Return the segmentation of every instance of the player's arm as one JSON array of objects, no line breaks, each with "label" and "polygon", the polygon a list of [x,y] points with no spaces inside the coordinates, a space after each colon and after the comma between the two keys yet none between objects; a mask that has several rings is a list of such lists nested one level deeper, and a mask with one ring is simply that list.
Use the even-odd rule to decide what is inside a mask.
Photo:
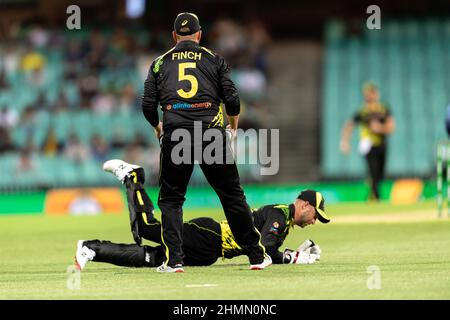
[{"label": "player's arm", "polygon": [[261,230],[261,241],[266,249],[266,253],[271,257],[274,264],[284,264],[284,254],[278,250],[283,241],[282,235],[287,226],[284,215],[275,208],[273,213],[272,211],[267,218]]},{"label": "player's arm", "polygon": [[[268,213],[262,229],[261,230],[261,240],[266,249],[267,253],[271,256],[273,264],[309,264],[313,263],[320,258],[320,253],[316,254],[310,254],[312,253],[305,250],[315,245],[312,241],[308,240],[303,243],[296,251],[288,249],[281,253],[278,249],[283,244],[285,237],[284,235],[287,227],[289,227],[286,222],[286,217],[278,209],[272,208]],[[316,250],[320,250],[318,246]]]},{"label": "player's arm", "polygon": [[340,149],[344,154],[348,154],[350,151],[350,139],[354,128],[354,124],[360,121],[360,115],[356,114],[354,117],[346,122],[342,130],[340,144]]},{"label": "player's arm", "polygon": [[145,80],[144,89],[144,93],[142,101],[142,109],[144,116],[149,123],[154,127],[158,138],[159,138],[162,133],[162,126],[159,120],[158,110],[159,98],[156,86],[156,78],[153,69],[155,62],[153,62],[148,73],[147,79]]},{"label": "player's arm", "polygon": [[378,134],[387,135],[391,134],[395,129],[395,121],[392,115],[388,111],[386,119],[384,122],[377,121],[373,121],[370,126],[371,131]]},{"label": "player's arm", "polygon": [[225,105],[226,113],[228,122],[231,130],[237,130],[240,111],[240,98],[234,83],[231,79],[231,71],[229,66],[225,60],[221,57],[219,57],[219,76],[220,90],[221,98]]},{"label": "player's arm", "polygon": [[350,138],[353,131],[353,129],[354,125],[352,120],[348,120],[350,121],[347,121],[343,128],[341,135],[340,148],[341,152],[345,153],[343,154],[348,154],[350,151]]},{"label": "player's arm", "polygon": [[391,134],[395,129],[395,121],[392,115],[389,115],[386,120],[384,127],[384,134]]},{"label": "player's arm", "polygon": [[229,127],[228,126],[226,127],[232,130],[235,131],[239,128],[238,127],[239,115],[233,116],[231,116],[227,115],[227,116]]}]

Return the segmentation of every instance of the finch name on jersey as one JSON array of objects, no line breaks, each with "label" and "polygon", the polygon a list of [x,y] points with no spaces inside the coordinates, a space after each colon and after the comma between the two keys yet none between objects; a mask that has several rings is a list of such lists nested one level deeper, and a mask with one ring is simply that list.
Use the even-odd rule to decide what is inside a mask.
[{"label": "finch name on jersey", "polygon": [[201,53],[197,52],[187,51],[183,51],[185,52],[176,52],[172,53],[172,60],[181,60],[185,59],[196,60],[201,60]]}]

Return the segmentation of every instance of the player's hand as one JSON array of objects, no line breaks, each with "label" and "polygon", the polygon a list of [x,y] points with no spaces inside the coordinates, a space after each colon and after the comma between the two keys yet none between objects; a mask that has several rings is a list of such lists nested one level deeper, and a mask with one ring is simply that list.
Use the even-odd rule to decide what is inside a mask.
[{"label": "player's hand", "polygon": [[320,258],[322,251],[319,246],[320,245],[315,244],[315,245],[309,248],[309,253],[312,254],[316,255],[317,257],[316,256],[316,261],[319,261],[320,259]]},{"label": "player's hand", "polygon": [[346,155],[349,154],[351,148],[350,147],[349,141],[343,139],[342,141],[341,139],[340,145],[340,149],[342,153]]},{"label": "player's hand", "polygon": [[377,120],[373,120],[371,121],[370,122],[369,127],[372,132],[376,134],[383,134],[384,132],[384,124]]},{"label": "player's hand", "polygon": [[285,256],[289,256],[289,264],[311,264],[315,263],[317,259],[317,255],[309,253],[305,251],[295,251],[285,250],[284,254]]},{"label": "player's hand", "polygon": [[229,145],[234,159],[235,158],[236,160],[236,144],[237,134],[237,130],[232,129],[230,125],[227,125],[226,130],[225,129],[227,142]]},{"label": "player's hand", "polygon": [[160,123],[155,127],[154,128],[155,134],[159,141],[163,134],[163,131],[162,122],[158,122]]},{"label": "player's hand", "polygon": [[311,247],[315,245],[315,243],[311,240],[307,239],[309,240],[306,240],[298,247],[296,251],[303,252],[301,251],[306,251]]},{"label": "player's hand", "polygon": [[237,138],[237,130],[232,129],[230,125],[227,125],[226,128],[226,133],[231,143],[232,142]]},{"label": "player's hand", "polygon": [[308,253],[309,254],[315,255],[315,260],[318,261],[320,260],[320,256],[322,252],[322,251],[318,244],[317,244],[313,242],[315,241],[307,239],[309,240],[305,240],[297,249],[297,251],[304,252]]}]

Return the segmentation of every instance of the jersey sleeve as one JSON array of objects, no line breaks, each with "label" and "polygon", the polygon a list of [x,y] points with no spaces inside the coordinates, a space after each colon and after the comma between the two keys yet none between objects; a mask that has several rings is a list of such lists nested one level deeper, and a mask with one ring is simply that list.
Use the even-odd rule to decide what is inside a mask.
[{"label": "jersey sleeve", "polygon": [[225,105],[227,115],[232,116],[239,115],[240,111],[240,101],[238,93],[234,83],[231,79],[231,71],[229,66],[223,57],[219,57],[219,71],[220,93],[220,97]]},{"label": "jersey sleeve", "polygon": [[155,62],[153,62],[149,70],[147,78],[144,84],[144,93],[142,101],[142,109],[144,116],[150,124],[154,127],[158,126],[159,121],[159,117],[157,108],[159,103],[159,97],[156,86],[156,79],[153,70]]},{"label": "jersey sleeve", "polygon": [[278,251],[278,249],[282,244],[284,240],[283,234],[287,226],[285,216],[280,211],[276,209],[272,209],[268,215],[266,220],[261,230],[261,239],[262,243],[265,247],[267,252],[271,257],[274,264],[283,264],[283,253]]}]

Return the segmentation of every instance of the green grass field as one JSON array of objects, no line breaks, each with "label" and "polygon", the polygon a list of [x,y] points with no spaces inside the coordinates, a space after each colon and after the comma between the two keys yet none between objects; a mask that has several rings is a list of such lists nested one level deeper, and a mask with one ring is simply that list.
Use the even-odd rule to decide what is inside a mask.
[{"label": "green grass field", "polygon": [[[450,299],[450,219],[435,220],[434,203],[428,202],[413,206],[393,206],[389,204],[347,204],[328,206],[328,212],[336,221],[327,225],[317,224],[302,230],[296,227],[285,242],[286,247],[295,248],[307,238],[315,240],[323,250],[321,261],[313,265],[274,265],[264,271],[249,271],[246,257],[239,257],[232,260],[220,261],[209,267],[187,267],[185,274],[159,274],[153,269],[130,269],[98,263],[90,263],[80,276],[80,290],[69,290],[66,285],[68,277],[67,269],[72,263],[77,239],[102,239],[131,244],[127,213],[119,216],[73,217],[55,217],[18,215],[0,216],[0,299]],[[367,285],[369,278],[374,276],[368,273],[368,266],[377,266],[380,271],[380,288],[370,290]],[[367,216],[378,216],[384,217],[395,216],[394,220],[366,221]],[[205,214],[205,212],[186,212],[185,219]],[[413,221],[408,218],[417,215],[426,217],[425,221]],[[342,220],[338,218],[352,217]]]}]

